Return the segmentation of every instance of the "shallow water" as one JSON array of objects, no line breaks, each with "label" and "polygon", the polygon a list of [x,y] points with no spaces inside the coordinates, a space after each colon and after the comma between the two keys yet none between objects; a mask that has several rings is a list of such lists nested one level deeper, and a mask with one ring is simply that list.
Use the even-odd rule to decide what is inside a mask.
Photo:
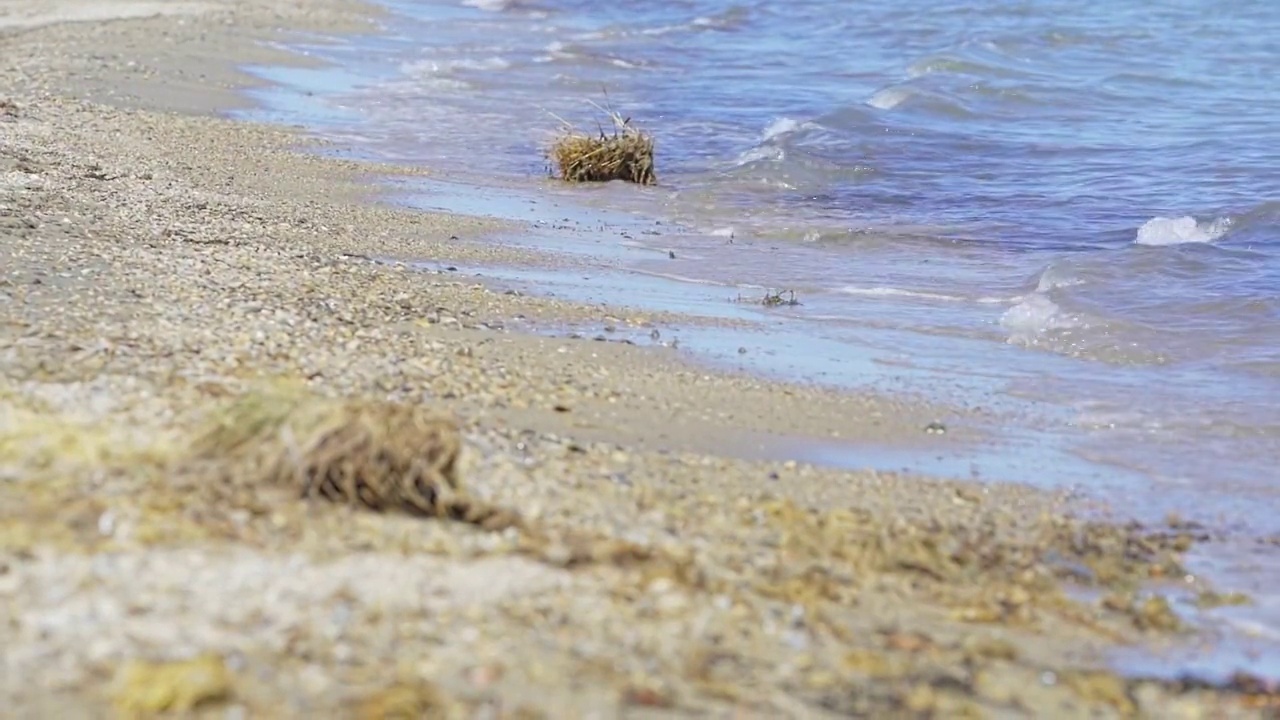
[{"label": "shallow water", "polygon": [[[794,289],[805,302],[793,315],[812,325],[862,324],[1013,345],[1030,353],[1084,359],[1079,378],[1046,378],[1096,434],[1098,456],[1112,457],[1119,446],[1152,443],[1160,452],[1136,449],[1124,461],[1185,483],[1188,469],[1267,478],[1280,456],[1280,415],[1270,398],[1280,397],[1280,125],[1272,72],[1280,69],[1280,7],[1261,1],[1230,4],[1186,0],[1165,8],[1118,4],[938,2],[923,8],[892,2],[859,3],[856,12],[832,1],[719,3],[677,0],[613,7],[574,0],[393,2],[387,34],[323,51],[343,68],[323,92],[327,130],[371,156],[447,169],[458,180],[518,182],[579,203],[678,222],[687,233],[627,237],[630,247],[676,252],[631,253],[618,261],[645,272],[761,293],[767,288]],[[599,118],[589,102],[606,100],[658,133],[660,188],[564,189],[545,182],[541,151],[563,117],[588,127]],[[306,86],[296,70],[287,82]]]},{"label": "shallow water", "polygon": [[[932,383],[976,402],[1017,402],[1043,410],[1035,430],[1056,432],[1052,447],[1070,449],[1022,466],[1049,484],[1061,476],[1088,487],[1108,485],[1078,466],[1109,468],[1110,492],[1131,492],[1135,514],[1176,511],[1246,538],[1280,531],[1280,256],[1280,7],[1266,1],[1141,3],[888,2],[659,0],[641,4],[602,4],[573,0],[388,1],[387,33],[311,49],[334,68],[262,71],[281,85],[265,94],[262,117],[305,124],[364,156],[437,168],[451,180],[403,188],[415,205],[519,218],[546,229],[572,223],[576,233],[532,232],[519,241],[593,258],[612,275],[510,278],[576,297],[754,317],[804,352],[734,356],[732,339],[692,335],[695,350],[752,369],[844,385]],[[590,128],[606,87],[611,104],[657,135],[659,186],[564,187],[548,180],[541,151],[563,117]],[[1203,561],[1261,589],[1280,586],[1280,570],[1234,562],[1236,548]],[[733,296],[758,297],[768,289],[794,289],[803,304],[771,311],[726,304]],[[1259,604],[1252,618],[1280,632],[1278,594]],[[591,232],[592,218],[609,220],[610,231]]]}]

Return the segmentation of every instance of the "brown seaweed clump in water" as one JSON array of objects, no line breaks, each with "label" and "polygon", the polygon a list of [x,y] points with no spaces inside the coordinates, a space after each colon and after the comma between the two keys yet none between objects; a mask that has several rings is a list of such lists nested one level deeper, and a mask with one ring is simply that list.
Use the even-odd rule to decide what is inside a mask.
[{"label": "brown seaweed clump in water", "polygon": [[570,182],[604,182],[622,180],[643,185],[657,184],[654,166],[654,141],[652,136],[632,126],[629,118],[624,118],[617,112],[597,106],[608,115],[613,125],[612,135],[599,126],[597,135],[579,133],[564,120],[564,131],[552,144],[549,155],[558,167],[561,179]]},{"label": "brown seaweed clump in water", "polygon": [[249,394],[222,412],[196,441],[192,453],[197,460],[224,463],[231,482],[296,489],[301,497],[357,504],[376,511],[397,510],[416,515],[458,518],[472,510],[460,488],[457,467],[462,440],[455,421],[421,406],[362,400],[332,400],[311,396],[299,389],[279,387],[270,392]]}]

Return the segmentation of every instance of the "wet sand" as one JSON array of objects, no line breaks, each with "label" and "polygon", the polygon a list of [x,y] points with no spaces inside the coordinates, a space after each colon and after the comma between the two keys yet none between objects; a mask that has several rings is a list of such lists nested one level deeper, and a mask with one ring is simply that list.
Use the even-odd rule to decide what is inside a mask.
[{"label": "wet sand", "polygon": [[[791,438],[823,438],[926,453],[977,439],[924,432],[931,421],[963,428],[968,408],[778,383],[696,367],[669,349],[521,334],[510,329],[528,321],[658,331],[681,318],[492,291],[449,272],[414,271],[400,262],[442,259],[461,264],[547,264],[548,258],[483,242],[487,233],[510,230],[491,220],[408,211],[379,203],[370,177],[432,170],[376,167],[307,153],[318,146],[287,129],[215,119],[251,81],[229,63],[305,62],[260,45],[289,31],[370,32],[374,9],[349,2],[46,2],[0,1],[0,42],[15,63],[0,74],[0,641],[0,700],[10,717],[108,717],[192,708],[201,717],[1257,717],[1278,706],[1266,684],[1244,676],[1219,685],[1114,675],[1106,657],[1119,647],[1168,647],[1203,641],[1148,590],[1153,580],[1207,593],[1177,562],[1201,532],[1193,526],[1120,527],[1087,520],[1071,499],[1016,485],[976,485],[868,471],[835,471],[787,460]],[[458,459],[429,477],[461,484],[440,491],[478,512],[410,512],[301,496],[303,487],[259,481],[261,456],[195,450],[229,408],[286,382],[317,398],[438,411],[445,440],[395,427],[387,434]],[[288,460],[311,447],[283,430],[254,437]],[[416,499],[439,507],[447,500],[416,483]]]}]

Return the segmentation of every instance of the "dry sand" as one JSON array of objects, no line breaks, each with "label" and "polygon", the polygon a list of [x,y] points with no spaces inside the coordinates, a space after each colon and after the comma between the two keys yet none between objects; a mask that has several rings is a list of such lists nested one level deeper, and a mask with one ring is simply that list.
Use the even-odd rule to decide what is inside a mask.
[{"label": "dry sand", "polygon": [[[10,62],[0,74],[0,699],[5,718],[91,718],[190,708],[200,717],[1243,717],[1264,716],[1276,696],[1248,677],[1220,687],[1116,676],[1103,668],[1116,646],[1196,639],[1143,584],[1154,577],[1182,581],[1177,554],[1194,541],[1195,529],[1115,527],[1073,518],[1065,499],[1014,485],[979,486],[766,460],[791,437],[830,437],[925,451],[963,438],[923,434],[924,424],[964,412],[921,402],[792,386],[695,368],[669,350],[521,335],[507,330],[516,321],[663,328],[669,317],[491,292],[449,274],[419,272],[368,257],[518,264],[548,260],[482,242],[499,225],[491,220],[405,211],[376,204],[366,176],[407,171],[318,158],[290,130],[214,119],[210,114],[244,104],[233,91],[250,83],[227,62],[301,62],[260,44],[290,31],[368,32],[373,9],[337,0],[178,2],[0,1],[0,44]],[[299,490],[247,483],[257,472],[228,453],[192,461],[193,439],[232,402],[281,379],[306,383],[315,396],[423,406],[456,417],[464,447],[456,468],[469,504],[494,511],[453,521],[299,498]],[[286,458],[306,445],[284,432],[274,436]]]}]

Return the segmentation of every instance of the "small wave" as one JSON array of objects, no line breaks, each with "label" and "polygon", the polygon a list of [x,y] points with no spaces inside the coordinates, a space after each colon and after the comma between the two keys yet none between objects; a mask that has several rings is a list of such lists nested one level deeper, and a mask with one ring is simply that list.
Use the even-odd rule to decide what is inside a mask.
[{"label": "small wave", "polygon": [[1009,332],[1011,341],[1032,339],[1046,332],[1078,327],[1078,321],[1062,311],[1059,306],[1043,294],[1033,293],[1005,312],[1000,319],[1000,325]]},{"label": "small wave", "polygon": [[787,117],[782,117],[773,121],[764,131],[761,138],[761,142],[769,142],[788,134],[793,133],[801,128],[802,124],[797,120]]},{"label": "small wave", "polygon": [[788,154],[781,145],[790,136],[803,131],[816,128],[816,124],[806,121],[801,121],[788,117],[780,117],[775,119],[762,131],[758,144],[742,152],[735,160],[735,165],[744,166],[763,161],[782,162]]},{"label": "small wave", "polygon": [[750,7],[735,5],[723,11],[709,16],[696,17],[690,24],[692,27],[723,31],[729,31],[736,30],[742,27],[749,21],[751,14]]},{"label": "small wave", "polygon": [[412,76],[432,76],[449,75],[459,71],[491,71],[504,70],[511,67],[511,62],[497,56],[486,58],[462,58],[442,61],[434,60],[423,60],[401,64],[401,69],[404,74]]},{"label": "small wave", "polygon": [[785,151],[780,147],[766,145],[754,147],[740,154],[735,161],[735,165],[740,166],[750,165],[757,162],[764,161],[780,162],[785,159]]},{"label": "small wave", "polygon": [[1219,218],[1207,223],[1201,223],[1189,216],[1176,218],[1156,217],[1143,224],[1136,233],[1135,245],[1161,246],[1191,243],[1209,243],[1223,236],[1232,226],[1229,218]]},{"label": "small wave", "polygon": [[914,92],[910,88],[892,87],[879,90],[869,99],[865,102],[870,106],[882,110],[889,110],[894,109],[913,96]]},{"label": "small wave", "polygon": [[500,12],[508,10],[519,5],[519,0],[462,0],[461,4],[467,7],[471,7],[490,12]]},{"label": "small wave", "polygon": [[807,131],[821,129],[820,125],[812,121],[803,121],[784,116],[774,119],[762,132],[759,143],[777,143],[791,136]]},{"label": "small wave", "polygon": [[1058,288],[1069,287],[1084,284],[1084,279],[1071,275],[1055,266],[1051,265],[1040,274],[1035,293],[1045,293]]},{"label": "small wave", "polygon": [[985,77],[1009,77],[1022,74],[1013,69],[969,59],[945,55],[924,58],[908,66],[906,73],[909,78],[915,79],[937,74],[963,75]]},{"label": "small wave", "polygon": [[466,81],[455,78],[434,76],[427,74],[423,74],[414,78],[413,90],[417,91],[428,90],[448,91],[451,90],[465,90],[473,88],[472,84]]},{"label": "small wave", "polygon": [[733,31],[742,26],[749,16],[749,10],[745,8],[731,8],[727,11],[711,16],[701,16],[687,21],[639,28],[628,25],[616,25],[604,29],[582,33],[574,36],[575,40],[586,41],[618,40],[637,36],[655,38],[682,33],[718,31]]},{"label": "small wave", "polygon": [[637,34],[653,37],[658,37],[676,33],[706,31],[732,31],[742,27],[747,17],[747,10],[742,8],[740,13],[732,9],[718,15],[697,17],[686,23],[673,24],[641,29]]},{"label": "small wave", "polygon": [[[693,27],[690,25],[677,24],[673,25],[666,25],[655,27],[645,28],[638,31],[638,35],[653,37],[660,37],[670,34],[688,31]],[[601,34],[601,39],[605,38],[608,34]]]},{"label": "small wave", "polygon": [[913,106],[926,113],[948,118],[964,118],[973,117],[975,112],[967,106],[963,100],[954,93],[928,90],[914,87],[894,86],[879,90],[866,101],[867,105],[880,110],[893,110],[909,102]]},{"label": "small wave", "polygon": [[868,287],[847,286],[837,289],[841,293],[851,295],[886,297],[904,297],[951,302],[963,302],[965,298],[957,296],[896,288],[883,286]]},{"label": "small wave", "polygon": [[1109,409],[1090,409],[1086,408],[1079,411],[1074,420],[1075,425],[1082,428],[1096,430],[1110,430],[1130,428],[1141,428],[1146,419],[1142,414],[1137,412]]},{"label": "small wave", "polygon": [[552,41],[544,49],[546,54],[540,55],[532,59],[534,63],[542,64],[560,61],[606,63],[615,67],[626,69],[642,69],[655,66],[653,62],[646,60],[627,59],[603,52],[599,52],[580,44],[569,44],[562,41]]},{"label": "small wave", "polygon": [[640,269],[635,269],[636,273],[645,276],[701,286],[739,288],[744,287],[736,284],[710,279],[697,277],[675,273],[652,270]]}]

